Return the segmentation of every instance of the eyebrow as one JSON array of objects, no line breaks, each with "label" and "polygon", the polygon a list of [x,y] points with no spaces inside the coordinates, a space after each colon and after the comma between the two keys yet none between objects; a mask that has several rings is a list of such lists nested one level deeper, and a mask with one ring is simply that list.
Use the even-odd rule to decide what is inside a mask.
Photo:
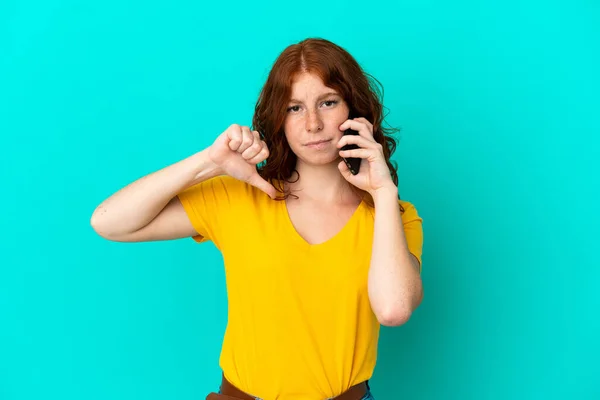
[{"label": "eyebrow", "polygon": [[[318,97],[318,101],[319,100],[326,97],[334,95],[337,96],[341,96],[336,92],[328,92],[324,94],[323,94]],[[288,102],[295,103],[302,103],[302,101],[294,99],[292,99]]]}]

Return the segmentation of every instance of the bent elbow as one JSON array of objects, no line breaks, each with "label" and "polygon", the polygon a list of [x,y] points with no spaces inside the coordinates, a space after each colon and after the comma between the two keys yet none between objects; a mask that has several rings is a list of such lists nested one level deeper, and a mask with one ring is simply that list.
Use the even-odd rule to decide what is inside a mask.
[{"label": "bent elbow", "polygon": [[103,236],[101,233],[101,227],[98,215],[96,214],[98,213],[93,213],[90,219],[90,225],[95,232],[101,236]]},{"label": "bent elbow", "polygon": [[391,327],[399,326],[405,324],[411,318],[412,312],[407,309],[398,308],[396,309],[392,309],[377,315],[377,319],[381,325]]},{"label": "bent elbow", "polygon": [[93,213],[90,219],[90,225],[96,234],[103,238],[111,241],[115,239],[111,233],[104,225],[101,217],[97,213]]}]

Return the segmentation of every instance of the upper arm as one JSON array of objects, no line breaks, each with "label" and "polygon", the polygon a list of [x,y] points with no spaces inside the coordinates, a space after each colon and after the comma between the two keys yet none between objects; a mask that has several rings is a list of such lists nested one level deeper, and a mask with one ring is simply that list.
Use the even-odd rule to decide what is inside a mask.
[{"label": "upper arm", "polygon": [[169,240],[190,237],[198,237],[199,235],[193,226],[179,198],[175,196],[152,221],[145,226],[134,232],[129,233],[114,237],[108,237],[109,240],[121,242],[139,242]]},{"label": "upper arm", "polygon": [[238,181],[232,178],[222,176],[207,180],[186,189],[177,194],[149,224],[135,232],[122,235],[110,240],[129,242],[168,240],[189,237],[193,238],[197,242],[211,241],[219,248],[223,239],[226,235],[227,230],[233,226],[231,217],[232,202],[242,195]]}]

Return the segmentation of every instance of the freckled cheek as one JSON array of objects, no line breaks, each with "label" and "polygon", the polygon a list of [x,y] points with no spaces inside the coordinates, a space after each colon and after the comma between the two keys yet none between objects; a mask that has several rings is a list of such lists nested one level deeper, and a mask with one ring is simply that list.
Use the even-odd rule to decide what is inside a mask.
[{"label": "freckled cheek", "polygon": [[297,137],[303,130],[305,126],[304,121],[300,118],[296,118],[292,120],[288,120],[286,124],[285,125],[285,130],[292,136],[293,136]]},{"label": "freckled cheek", "polygon": [[349,115],[348,112],[349,112],[348,109],[341,109],[336,111],[339,111],[336,113],[335,120],[338,126],[340,125],[347,120]]},{"label": "freckled cheek", "polygon": [[288,143],[293,147],[299,147],[300,135],[303,129],[303,125],[295,121],[291,122],[287,122],[284,127],[284,129]]}]

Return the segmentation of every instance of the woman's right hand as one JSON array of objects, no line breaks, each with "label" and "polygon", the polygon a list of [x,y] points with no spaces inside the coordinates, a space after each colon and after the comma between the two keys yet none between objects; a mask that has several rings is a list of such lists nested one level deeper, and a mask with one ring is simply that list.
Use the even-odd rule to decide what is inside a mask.
[{"label": "woman's right hand", "polygon": [[251,131],[249,127],[233,124],[222,133],[208,149],[208,154],[212,162],[225,174],[234,178],[248,183],[263,191],[273,199],[276,197],[276,189],[259,175],[256,169],[256,165],[265,160],[269,155],[269,150],[257,131]]}]

